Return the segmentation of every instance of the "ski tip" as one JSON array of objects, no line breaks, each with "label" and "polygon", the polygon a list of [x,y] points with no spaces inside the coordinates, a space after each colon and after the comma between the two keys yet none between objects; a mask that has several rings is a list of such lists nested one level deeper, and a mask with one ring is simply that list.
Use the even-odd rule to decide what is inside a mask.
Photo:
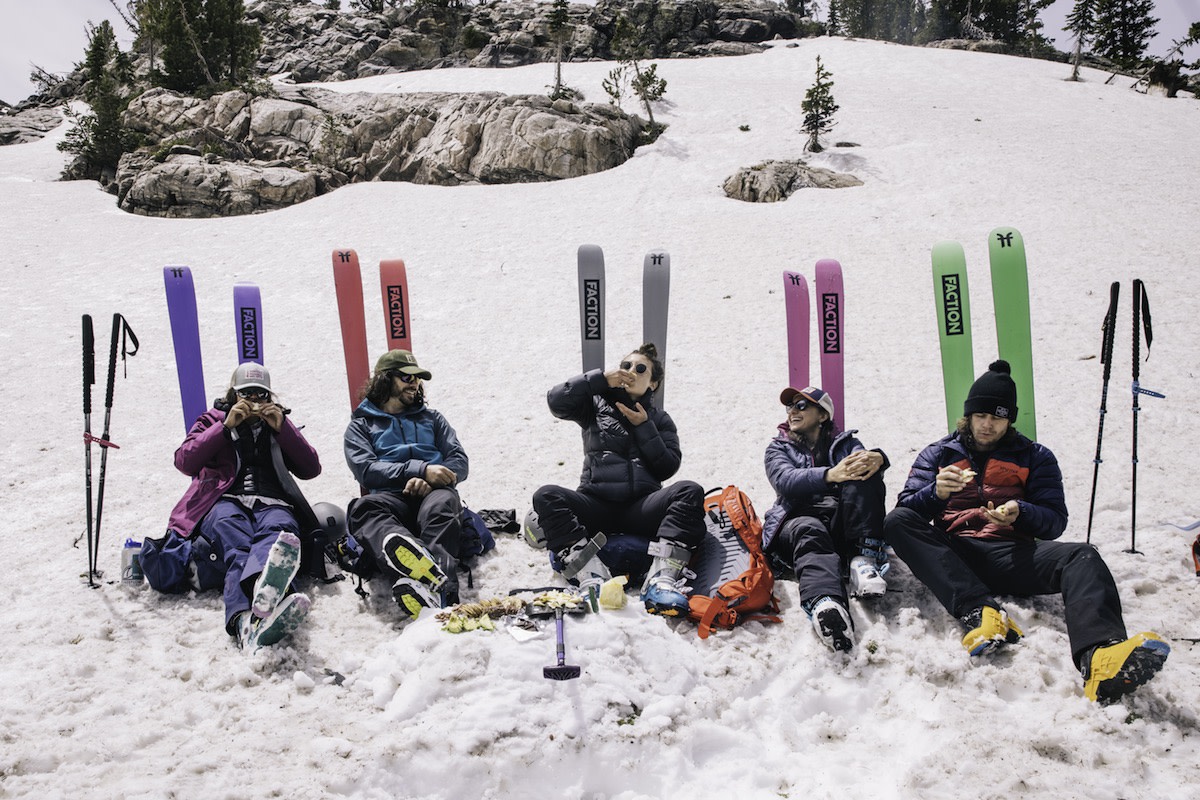
[{"label": "ski tip", "polygon": [[579,256],[595,254],[602,254],[602,250],[599,245],[589,244],[583,244],[579,246],[578,251]]},{"label": "ski tip", "polygon": [[816,267],[818,270],[829,269],[833,269],[840,270],[841,268],[840,262],[834,259],[821,259],[816,262]]},{"label": "ski tip", "polygon": [[1006,248],[1011,246],[1016,243],[1023,243],[1023,238],[1019,231],[1015,228],[1010,226],[1001,226],[995,228],[990,231],[988,240],[990,244],[998,244]]}]

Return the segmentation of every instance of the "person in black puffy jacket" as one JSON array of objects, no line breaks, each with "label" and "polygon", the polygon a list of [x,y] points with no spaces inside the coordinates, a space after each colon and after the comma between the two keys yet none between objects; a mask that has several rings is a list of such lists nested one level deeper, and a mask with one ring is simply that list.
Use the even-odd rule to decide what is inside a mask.
[{"label": "person in black puffy jacket", "polygon": [[680,573],[705,534],[702,486],[692,481],[681,481],[664,488],[662,482],[672,477],[680,467],[681,453],[676,427],[670,416],[655,404],[654,394],[663,379],[663,367],[654,344],[644,344],[609,371],[592,370],[551,388],[546,396],[551,411],[557,418],[574,421],[583,429],[584,463],[578,491],[555,485],[542,486],[533,494],[533,511],[548,548],[557,555],[564,576],[584,589],[599,585],[610,577],[606,564],[587,544],[598,533],[625,534],[645,540],[652,561],[640,596],[648,612],[668,616],[686,615],[689,606],[681,588]]}]

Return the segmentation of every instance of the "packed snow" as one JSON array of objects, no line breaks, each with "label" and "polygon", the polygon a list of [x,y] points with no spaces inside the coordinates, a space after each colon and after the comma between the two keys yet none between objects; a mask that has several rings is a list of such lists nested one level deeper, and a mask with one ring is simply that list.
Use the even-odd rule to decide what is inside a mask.
[{"label": "packed snow", "polygon": [[[669,129],[618,169],[565,182],[504,186],[353,185],[288,210],[236,219],[170,220],[128,216],[94,182],[59,183],[61,127],[43,142],[0,148],[2,348],[4,563],[0,607],[5,657],[0,666],[0,796],[16,798],[709,798],[1188,798],[1195,792],[1197,587],[1188,534],[1169,526],[1196,521],[1196,342],[1200,337],[1196,282],[1199,103],[1139,94],[1095,71],[1073,84],[1066,64],[821,37],[776,45],[760,56],[660,62],[669,91],[655,113]],[[782,624],[752,624],[700,641],[693,624],[647,616],[633,593],[626,609],[566,620],[566,658],[584,673],[567,683],[543,680],[541,667],[555,663],[552,625],[527,642],[501,631],[446,634],[430,613],[407,624],[379,582],[362,602],[349,581],[307,587],[315,607],[302,630],[278,647],[245,654],[226,635],[217,594],[167,596],[119,580],[121,543],[159,534],[187,482],[171,461],[184,434],[161,268],[189,264],[197,286],[209,397],[222,394],[236,361],[231,289],[236,281],[258,282],[264,298],[265,354],[277,390],[322,457],[324,474],[304,486],[310,501],[348,502],[357,492],[340,450],[349,411],[331,268],[333,249],[355,248],[363,265],[372,358],[384,348],[374,263],[392,257],[408,262],[414,351],[433,375],[428,398],[455,426],[472,462],[462,493],[471,507],[524,510],[541,483],[576,484],[582,453],[577,426],[552,419],[544,392],[580,369],[575,258],[579,244],[600,244],[608,264],[609,362],[640,344],[642,256],[660,246],[672,255],[667,408],[678,424],[685,459],[677,478],[744,488],[762,514],[773,501],[761,460],[782,413],[777,394],[787,383],[781,272],[836,257],[846,272],[847,421],[865,443],[889,453],[888,491],[894,498],[916,453],[946,429],[928,252],[939,239],[962,241],[970,267],[976,372],[996,356],[986,234],[1003,224],[1023,232],[1030,264],[1040,438],[1061,460],[1072,518],[1066,539],[1084,541],[1101,393],[1100,329],[1112,280],[1124,282],[1092,538],[1118,579],[1129,631],[1155,630],[1174,644],[1164,672],[1122,703],[1102,708],[1083,697],[1056,597],[1008,601],[1027,634],[1021,644],[977,665],[969,662],[956,624],[898,562],[883,600],[852,606],[860,646],[848,657],[824,649],[798,605],[795,583],[779,583]],[[79,317],[93,314],[97,332],[96,433],[102,428],[109,322],[114,311],[127,316],[142,348],[118,373],[111,423],[98,590],[80,579],[86,565]],[[839,111],[830,149],[810,162],[860,176],[862,188],[802,191],[776,205],[728,200],[719,187],[737,168],[802,154],[801,104],[819,55],[832,74]],[[354,80],[336,90],[542,92],[554,76],[551,64],[502,71],[446,70]],[[1145,280],[1156,334],[1141,380],[1167,397],[1141,399],[1136,544],[1131,547],[1130,280]],[[506,537],[476,566],[470,599],[550,582],[546,558],[516,537]],[[599,103],[608,63],[566,64],[564,79]]]}]

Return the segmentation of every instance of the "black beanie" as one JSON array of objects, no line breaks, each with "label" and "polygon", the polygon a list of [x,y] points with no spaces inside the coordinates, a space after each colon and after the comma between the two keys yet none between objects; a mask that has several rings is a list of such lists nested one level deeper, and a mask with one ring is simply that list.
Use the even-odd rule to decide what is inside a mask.
[{"label": "black beanie", "polygon": [[1011,368],[1008,362],[1001,360],[996,360],[989,365],[989,369],[972,384],[964,404],[964,415],[969,416],[975,413],[986,413],[1015,422],[1018,414],[1016,385],[1011,376]]}]

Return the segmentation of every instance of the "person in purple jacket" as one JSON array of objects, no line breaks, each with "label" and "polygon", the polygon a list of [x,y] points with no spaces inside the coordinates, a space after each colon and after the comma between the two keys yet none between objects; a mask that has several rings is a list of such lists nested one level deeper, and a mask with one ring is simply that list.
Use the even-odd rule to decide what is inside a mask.
[{"label": "person in purple jacket", "polygon": [[312,518],[312,512],[291,476],[309,480],[322,472],[319,458],[273,395],[268,369],[248,361],[234,371],[228,393],[196,421],[175,454],[175,466],[193,481],[170,515],[169,530],[186,539],[200,537],[223,567],[226,631],[245,649],[275,644],[298,627],[312,605],[306,595],[289,592],[300,563],[300,518]]},{"label": "person in purple jacket", "polygon": [[799,586],[801,606],[809,616],[821,641],[836,652],[853,649],[853,627],[848,608],[848,596],[875,597],[882,595],[887,587],[881,575],[887,565],[882,533],[886,489],[882,478],[889,461],[881,450],[866,450],[853,431],[839,431],[833,420],[835,407],[832,398],[818,387],[787,388],[779,395],[788,415],[764,453],[767,476],[778,497],[764,516],[763,550],[793,571]]},{"label": "person in purple jacket", "polygon": [[1083,675],[1085,693],[1092,701],[1111,702],[1148,681],[1163,665],[1171,648],[1151,631],[1127,638],[1116,582],[1096,549],[1085,543],[1056,541],[1066,530],[1068,518],[1061,472],[1053,452],[1016,431],[1017,391],[1008,362],[998,359],[970,388],[956,431],[925,448],[915,460],[896,507],[885,519],[885,537],[896,553],[966,631],[961,644],[976,658],[1020,641],[1024,634],[996,597],[1061,594],[1073,660]]}]

